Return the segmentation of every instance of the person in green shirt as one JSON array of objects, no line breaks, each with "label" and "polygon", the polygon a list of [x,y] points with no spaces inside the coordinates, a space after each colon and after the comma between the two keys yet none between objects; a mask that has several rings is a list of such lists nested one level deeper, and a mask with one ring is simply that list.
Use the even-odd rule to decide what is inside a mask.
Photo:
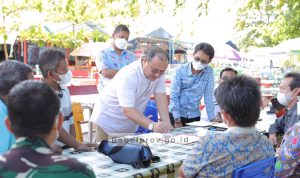
[{"label": "person in green shirt", "polygon": [[95,175],[91,167],[74,159],[53,152],[50,146],[54,143],[62,126],[63,118],[62,114],[59,112],[60,108],[60,102],[57,95],[48,85],[38,81],[24,81],[13,88],[10,92],[7,99],[8,117],[5,121],[6,127],[13,133],[16,138],[16,142],[8,152],[0,156],[0,177],[8,178],[13,177],[27,177],[36,178],[45,177],[65,178],[69,177],[76,178],[94,178]]}]

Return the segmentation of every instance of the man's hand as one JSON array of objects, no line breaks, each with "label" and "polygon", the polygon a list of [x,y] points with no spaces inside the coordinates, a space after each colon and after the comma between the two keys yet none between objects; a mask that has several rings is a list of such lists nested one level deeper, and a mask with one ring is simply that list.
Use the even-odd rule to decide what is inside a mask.
[{"label": "man's hand", "polygon": [[169,133],[172,128],[172,126],[168,126],[170,125],[163,122],[156,122],[158,123],[154,123],[154,125],[153,132],[164,133]]},{"label": "man's hand", "polygon": [[97,144],[93,143],[82,143],[78,142],[78,143],[74,148],[75,150],[87,152],[88,151],[92,151],[95,147],[99,146]]},{"label": "man's hand", "polygon": [[222,123],[223,121],[223,119],[218,117],[215,118],[210,121],[213,122]]},{"label": "man's hand", "polygon": [[261,107],[262,111],[265,107],[267,107],[269,103],[273,97],[274,96],[262,96]]},{"label": "man's hand", "polygon": [[168,131],[169,133],[171,129],[172,130],[174,128],[171,124],[169,120],[169,122],[165,121],[162,121],[162,123],[166,126],[169,131]]},{"label": "man's hand", "polygon": [[298,96],[300,92],[300,88],[296,88],[292,91],[291,98],[291,99],[287,106],[289,107],[287,108],[292,108],[297,102],[298,101],[297,96]]},{"label": "man's hand", "polygon": [[183,125],[181,121],[179,122],[175,122],[174,124],[174,128],[178,128],[183,127]]},{"label": "man's hand", "polygon": [[276,134],[269,134],[269,139],[272,143],[272,145],[274,145],[278,146],[277,139],[277,138]]},{"label": "man's hand", "polygon": [[59,145],[55,144],[54,143],[51,147],[51,148],[53,151],[54,152],[60,154],[62,153],[62,149]]}]

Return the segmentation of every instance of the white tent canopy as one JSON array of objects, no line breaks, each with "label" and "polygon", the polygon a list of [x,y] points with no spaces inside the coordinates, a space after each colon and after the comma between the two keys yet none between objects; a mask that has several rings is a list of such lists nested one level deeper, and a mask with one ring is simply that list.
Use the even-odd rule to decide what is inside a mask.
[{"label": "white tent canopy", "polygon": [[281,54],[288,53],[286,54],[292,53],[297,51],[300,52],[300,37],[298,38],[296,38],[285,41],[279,44],[273,48],[272,47],[271,54]]}]

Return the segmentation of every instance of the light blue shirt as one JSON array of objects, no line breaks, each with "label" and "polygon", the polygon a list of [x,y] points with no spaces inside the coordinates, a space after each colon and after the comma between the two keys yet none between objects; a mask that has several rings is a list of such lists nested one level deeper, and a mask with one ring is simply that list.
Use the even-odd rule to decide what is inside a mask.
[{"label": "light blue shirt", "polygon": [[0,100],[0,155],[6,153],[15,142],[15,138],[7,129],[5,125],[5,119],[8,113],[6,105],[4,104],[2,100]]},{"label": "light blue shirt", "polygon": [[184,117],[187,118],[193,118],[201,116],[199,108],[200,102],[203,96],[208,117],[209,121],[215,118],[214,107],[213,93],[214,89],[214,76],[213,69],[209,66],[203,69],[203,71],[198,74],[192,74],[192,67],[191,62],[184,64],[177,68],[173,79],[171,84],[170,99],[169,111],[172,113],[174,118]]},{"label": "light blue shirt", "polygon": [[[98,71],[100,71],[103,69],[107,69],[120,70],[120,69],[136,60],[136,58],[135,54],[129,51],[125,50],[124,49],[120,55],[118,55],[112,46],[106,49],[101,51],[100,50],[99,58],[96,64],[97,64]],[[101,88],[102,89],[107,83],[110,79],[108,79],[104,77],[101,75],[100,79],[99,88]]]}]

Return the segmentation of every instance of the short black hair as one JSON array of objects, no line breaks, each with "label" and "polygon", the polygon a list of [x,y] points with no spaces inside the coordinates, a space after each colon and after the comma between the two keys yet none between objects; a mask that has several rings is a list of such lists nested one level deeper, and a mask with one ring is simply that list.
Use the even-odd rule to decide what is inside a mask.
[{"label": "short black hair", "polygon": [[215,95],[217,102],[222,110],[229,114],[235,122],[237,126],[244,127],[250,127],[255,125],[259,117],[260,112],[260,108],[261,96],[260,88],[257,83],[253,78],[243,75],[241,75],[224,82],[219,85],[215,91]]},{"label": "short black hair", "polygon": [[167,60],[165,61],[169,61],[169,57],[166,51],[161,48],[157,47],[152,47],[147,53],[146,58],[148,62],[151,62],[154,57],[156,56],[162,61]]},{"label": "short black hair", "polygon": [[28,79],[28,75],[33,72],[32,68],[28,65],[18,61],[12,60],[8,60],[1,63],[0,64],[0,96],[4,96],[8,95],[9,91],[17,84],[23,81]]},{"label": "short black hair", "polygon": [[229,67],[222,69],[220,73],[220,76],[219,76],[221,80],[222,74],[226,71],[231,71],[235,73],[237,76],[238,74],[238,73],[235,69]]},{"label": "short black hair", "polygon": [[293,78],[293,79],[290,84],[289,86],[291,91],[295,89],[295,88],[299,88],[300,86],[300,74],[295,72],[292,72],[285,74],[284,78]]},{"label": "short black hair", "polygon": [[193,52],[194,56],[198,51],[203,51],[206,55],[210,56],[209,57],[210,62],[214,56],[214,52],[215,53],[213,46],[208,43],[200,43],[199,45],[198,43],[194,49],[194,54]]},{"label": "short black hair", "polygon": [[114,30],[113,35],[120,32],[124,31],[130,34],[129,28],[125,25],[121,24],[120,24],[116,26]]},{"label": "short black hair", "polygon": [[57,67],[58,67],[61,60],[65,60],[65,54],[60,50],[56,48],[49,48],[45,49],[39,54],[38,59],[38,64],[41,72],[43,76],[43,78],[47,78],[48,76],[48,71],[52,71],[56,72]]},{"label": "short black hair", "polygon": [[11,123],[11,127],[13,132],[16,137],[29,137],[44,136],[49,134],[56,120],[55,118],[59,113],[60,106],[60,102],[58,97],[52,89],[46,84],[39,81],[28,80],[20,83],[13,88],[10,92],[7,99],[8,117]]}]

